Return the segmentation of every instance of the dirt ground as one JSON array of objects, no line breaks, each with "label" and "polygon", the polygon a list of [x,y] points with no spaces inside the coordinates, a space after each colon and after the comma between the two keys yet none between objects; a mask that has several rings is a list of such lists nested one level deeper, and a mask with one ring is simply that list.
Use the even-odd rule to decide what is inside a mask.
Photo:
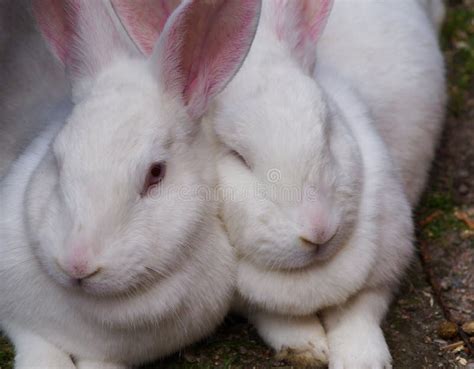
[{"label": "dirt ground", "polygon": [[[384,328],[393,357],[395,369],[465,368],[474,369],[474,356],[468,354],[461,336],[457,335],[449,339],[440,337],[438,330],[440,324],[449,320],[459,325],[474,319],[474,0],[449,0],[448,16],[443,32],[442,42],[448,66],[450,100],[446,125],[432,173],[429,187],[417,212],[418,238],[418,256],[413,264],[385,323]],[[230,317],[214,336],[163,361],[150,365],[145,369],[232,368],[292,368],[288,364],[274,360],[272,351],[265,347],[252,327],[238,317]],[[0,369],[12,369],[13,350],[6,340],[0,338]],[[445,349],[448,344],[456,347]]]}]

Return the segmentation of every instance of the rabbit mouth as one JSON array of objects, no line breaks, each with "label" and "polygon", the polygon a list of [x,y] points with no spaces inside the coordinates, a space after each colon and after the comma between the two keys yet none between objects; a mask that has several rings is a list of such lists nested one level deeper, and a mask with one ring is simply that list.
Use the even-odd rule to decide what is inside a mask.
[{"label": "rabbit mouth", "polygon": [[144,271],[126,280],[119,281],[112,276],[103,277],[99,273],[95,276],[82,280],[76,280],[70,279],[66,281],[52,277],[65,288],[85,297],[89,297],[104,299],[129,298],[133,298],[146,293],[167,276],[152,268],[146,267]]},{"label": "rabbit mouth", "polygon": [[[274,249],[268,252],[264,252],[240,254],[241,260],[252,263],[260,269],[267,270],[278,270],[286,272],[299,272],[306,269],[310,269],[316,265],[328,262],[342,248],[341,237],[337,234],[323,244],[315,244],[302,237],[297,237],[289,244],[281,245],[278,250]],[[279,244],[275,241],[275,245]]]}]

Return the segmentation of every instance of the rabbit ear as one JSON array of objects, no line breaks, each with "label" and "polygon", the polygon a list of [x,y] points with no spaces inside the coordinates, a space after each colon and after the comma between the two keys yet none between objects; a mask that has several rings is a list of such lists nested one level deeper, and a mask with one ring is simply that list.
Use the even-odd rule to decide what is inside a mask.
[{"label": "rabbit ear", "polygon": [[178,6],[182,0],[111,0],[114,9],[130,37],[135,43],[142,53],[146,55],[150,55],[164,27],[167,20],[171,14]]},{"label": "rabbit ear", "polygon": [[222,90],[235,74],[243,62],[249,50],[255,34],[259,19],[261,4],[261,0],[191,0],[183,3],[171,16],[160,39],[153,56],[153,61],[157,69],[158,78],[163,82],[167,90],[178,95],[183,101],[190,116],[195,119],[200,118],[206,110],[211,99]]},{"label": "rabbit ear", "polygon": [[74,18],[73,11],[74,10],[71,6],[68,10],[63,0],[32,0],[33,10],[39,28],[57,58],[65,65],[72,44],[73,34],[72,25],[69,18]]},{"label": "rabbit ear", "polygon": [[50,47],[71,73],[73,79],[81,77],[90,77],[94,75],[103,67],[112,61],[117,54],[132,53],[133,47],[126,34],[117,27],[117,21],[108,1],[102,0],[33,0],[33,11],[40,29]]},{"label": "rabbit ear", "polygon": [[317,41],[322,33],[327,22],[334,0],[273,0],[276,32],[280,40],[288,43],[297,58],[301,63],[305,69],[311,70],[314,66],[316,59],[316,49]]}]

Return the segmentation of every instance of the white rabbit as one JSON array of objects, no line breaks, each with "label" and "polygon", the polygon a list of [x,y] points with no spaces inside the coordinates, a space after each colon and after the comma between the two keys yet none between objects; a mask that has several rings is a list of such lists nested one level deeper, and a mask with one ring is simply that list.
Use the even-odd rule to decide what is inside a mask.
[{"label": "white rabbit", "polygon": [[[126,368],[166,355],[210,333],[226,314],[234,291],[236,265],[234,255],[217,215],[217,202],[205,195],[217,185],[214,145],[207,130],[201,128],[200,119],[212,99],[234,75],[245,57],[254,36],[260,10],[260,1],[185,1],[170,17],[150,59],[142,57],[121,27],[109,1],[67,1],[67,14],[62,0],[36,0],[35,13],[42,31],[57,56],[66,64],[73,91],[73,107],[64,104],[54,112],[55,118],[12,167],[0,186],[0,325],[14,343],[16,352],[16,368],[79,369]],[[124,9],[116,1],[118,14]]]},{"label": "white rabbit", "polygon": [[[326,31],[322,33],[333,3],[327,0],[285,1],[263,1],[262,16],[254,43],[240,72],[218,98],[209,116],[223,147],[219,168],[223,197],[222,215],[231,240],[240,257],[238,272],[239,309],[245,311],[265,341],[283,357],[308,365],[328,364],[331,369],[381,369],[391,367],[391,357],[380,326],[398,282],[413,253],[413,230],[410,202],[415,203],[422,188],[440,127],[444,105],[443,65],[432,23],[419,3],[411,1],[336,1]],[[316,314],[323,318],[324,330]]]}]

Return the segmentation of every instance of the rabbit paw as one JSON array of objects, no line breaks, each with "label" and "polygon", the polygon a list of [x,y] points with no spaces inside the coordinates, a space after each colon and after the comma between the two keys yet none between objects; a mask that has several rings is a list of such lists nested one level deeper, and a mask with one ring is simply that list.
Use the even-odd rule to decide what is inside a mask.
[{"label": "rabbit paw", "polygon": [[291,347],[284,347],[278,352],[276,354],[275,358],[280,361],[284,361],[292,364],[300,368],[326,368],[328,362],[327,351],[328,353],[327,345],[320,342],[317,346],[312,342],[308,342],[306,347],[301,346],[293,348]]},{"label": "rabbit paw", "polygon": [[316,316],[301,317],[293,317],[283,316],[266,313],[259,313],[253,320],[263,340],[276,351],[276,358],[279,360],[284,360],[299,367],[316,368],[326,367],[328,360],[328,346],[325,332],[319,320]]},{"label": "rabbit paw", "polygon": [[336,332],[331,332],[328,334],[329,346],[329,369],[392,369],[391,360],[391,356],[380,327],[376,325],[367,324],[365,325],[358,325],[351,328],[347,326],[343,329]]},{"label": "rabbit paw", "polygon": [[17,327],[8,327],[8,333],[14,344],[16,353],[15,358],[15,369],[29,369],[33,368],[42,369],[74,369],[76,368],[69,354],[63,351],[42,338],[42,337],[30,332]]}]

